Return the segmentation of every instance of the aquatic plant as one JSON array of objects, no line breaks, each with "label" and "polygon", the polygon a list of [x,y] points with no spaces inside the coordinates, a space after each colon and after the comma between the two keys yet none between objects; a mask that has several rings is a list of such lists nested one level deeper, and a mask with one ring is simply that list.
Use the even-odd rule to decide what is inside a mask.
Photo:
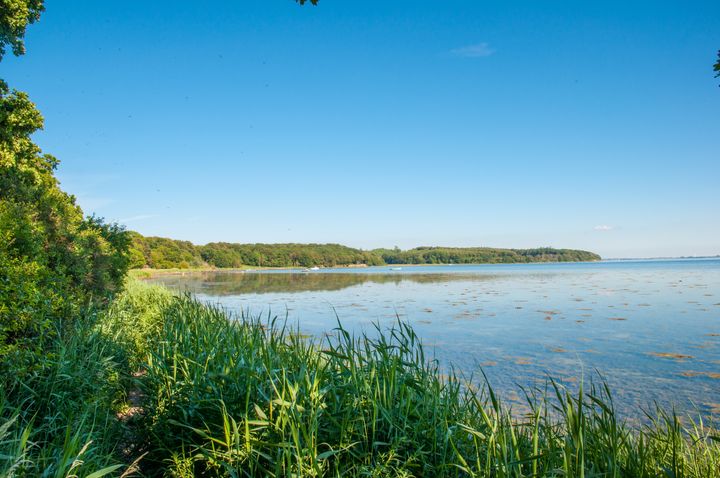
[{"label": "aquatic plant", "polygon": [[162,313],[161,328],[149,351],[142,385],[146,398],[142,435],[148,440],[145,472],[178,476],[403,476],[686,476],[703,477],[720,475],[720,445],[712,427],[701,420],[686,420],[657,408],[641,428],[622,421],[614,407],[611,393],[606,384],[582,386],[574,394],[549,379],[547,390],[528,390],[526,396],[528,413],[520,413],[504,403],[487,383],[478,388],[455,373],[442,374],[437,363],[426,356],[422,344],[410,326],[402,322],[355,336],[338,325],[331,336],[316,340],[308,339],[280,319],[230,315],[222,309],[183,296],[175,298]]}]

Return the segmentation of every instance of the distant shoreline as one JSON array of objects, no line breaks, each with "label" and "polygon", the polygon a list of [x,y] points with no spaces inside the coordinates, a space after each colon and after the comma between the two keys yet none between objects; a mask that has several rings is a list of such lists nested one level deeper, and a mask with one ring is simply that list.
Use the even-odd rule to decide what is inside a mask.
[{"label": "distant shoreline", "polygon": [[[297,266],[271,267],[249,266],[245,267],[221,268],[216,267],[159,269],[146,268],[138,269],[130,269],[129,274],[132,278],[145,279],[160,276],[182,275],[200,273],[220,272],[225,273],[239,273],[273,271],[304,271],[309,269],[307,267]],[[428,267],[465,266],[492,265],[514,265],[573,264],[603,262],[601,259],[600,261],[558,261],[536,262],[516,262],[504,263],[500,262],[492,263],[444,263],[422,264],[395,264],[373,265],[360,264],[358,265],[339,265],[331,267],[322,267],[313,273],[325,270],[346,269],[382,269],[405,268]]]},{"label": "distant shoreline", "polygon": [[[383,269],[429,267],[464,266],[493,265],[491,266],[533,265],[564,264],[573,264],[633,261],[658,261],[681,260],[697,260],[720,259],[720,256],[693,256],[689,257],[662,257],[640,258],[609,258],[596,261],[550,261],[546,262],[480,263],[445,263],[423,264],[401,264],[369,265],[364,264],[340,265],[329,267],[320,267],[319,271],[339,269]],[[147,268],[130,270],[129,275],[134,278],[145,279],[161,276],[184,275],[216,272],[229,273],[239,273],[273,271],[305,271],[308,267],[297,266],[275,267],[246,266],[242,267],[225,268],[211,267],[177,269],[157,269]]]}]

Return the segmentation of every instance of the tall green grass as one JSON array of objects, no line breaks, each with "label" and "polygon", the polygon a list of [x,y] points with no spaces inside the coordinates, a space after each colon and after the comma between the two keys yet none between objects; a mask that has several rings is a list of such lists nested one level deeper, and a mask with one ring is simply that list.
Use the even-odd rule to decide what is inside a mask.
[{"label": "tall green grass", "polygon": [[484,476],[503,477],[561,476],[594,477],[720,477],[720,444],[712,428],[701,421],[687,421],[658,409],[648,416],[648,425],[635,429],[620,419],[605,385],[571,393],[549,380],[549,390],[527,393],[528,414],[519,415],[502,403],[490,387],[475,388],[453,373],[442,375],[437,363],[425,357],[422,345],[410,326],[399,321],[390,328],[356,336],[339,326],[331,337],[311,341],[280,321],[230,316],[220,308],[201,304],[187,296],[173,299],[162,315],[161,327],[148,352],[142,384],[146,395],[144,432],[147,441],[146,474],[179,476]]},{"label": "tall green grass", "polygon": [[[165,289],[133,281],[102,315],[89,315],[70,330],[62,331],[46,360],[29,376],[5,377],[0,398],[0,476],[45,476],[49,477],[156,476],[306,477],[325,476],[399,477],[720,477],[720,442],[713,425],[657,409],[648,414],[645,426],[626,424],[615,410],[608,386],[589,384],[572,392],[549,380],[545,390],[528,390],[522,413],[503,402],[487,384],[478,388],[454,372],[442,373],[437,363],[425,356],[421,342],[409,325],[400,322],[356,336],[340,326],[324,339],[306,338],[282,321],[231,315],[219,307],[205,305],[188,296],[175,296]],[[133,393],[142,402],[130,419],[119,419]]]},{"label": "tall green grass", "polygon": [[137,447],[135,440],[140,440],[117,415],[127,407],[127,394],[137,386],[136,372],[152,344],[150,335],[158,333],[163,308],[171,302],[172,295],[168,290],[130,281],[123,293],[116,298],[109,310],[101,312],[91,309],[84,312],[68,327],[60,324],[50,343],[46,344],[46,353],[38,363],[18,367],[18,373],[3,375],[0,390],[0,477],[91,477],[134,475],[132,462],[135,456],[127,451]]},{"label": "tall green grass", "polygon": [[97,317],[90,314],[77,322],[70,330],[60,330],[42,360],[27,373],[5,376],[0,391],[0,476],[36,476],[41,477],[91,476],[100,477],[120,469],[121,465],[115,453],[120,426],[113,412],[123,400],[125,355],[112,339],[96,328]]}]

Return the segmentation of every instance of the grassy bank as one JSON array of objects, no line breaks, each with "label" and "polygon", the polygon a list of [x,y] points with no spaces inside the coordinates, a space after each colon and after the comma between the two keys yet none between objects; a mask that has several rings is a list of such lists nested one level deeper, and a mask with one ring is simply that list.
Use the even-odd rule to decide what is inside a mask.
[{"label": "grassy bank", "polygon": [[[131,280],[125,292],[117,297],[107,313],[92,315],[58,339],[55,352],[29,382],[14,384],[0,402],[0,476],[120,476],[376,476],[538,476],[707,477],[720,475],[720,444],[709,426],[656,409],[647,427],[636,430],[623,423],[613,409],[610,391],[603,387],[589,388],[572,395],[549,382],[549,393],[527,394],[530,413],[518,417],[486,387],[480,390],[466,386],[455,374],[441,375],[435,362],[429,361],[412,329],[402,322],[371,336],[354,336],[341,328],[324,341],[308,340],[281,322],[242,317],[230,321],[226,312],[185,297],[175,297],[165,289]],[[138,459],[138,470],[129,465]]]}]

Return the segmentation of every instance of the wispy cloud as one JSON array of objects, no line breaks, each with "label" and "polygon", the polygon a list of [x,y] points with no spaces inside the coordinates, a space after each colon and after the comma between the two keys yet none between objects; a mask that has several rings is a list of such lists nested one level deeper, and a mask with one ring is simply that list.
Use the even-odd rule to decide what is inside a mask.
[{"label": "wispy cloud", "polygon": [[605,231],[610,231],[616,228],[614,227],[616,226],[608,225],[596,225],[593,229],[596,231],[607,232]]},{"label": "wispy cloud", "polygon": [[152,214],[140,214],[142,215],[131,216],[131,217],[119,219],[118,222],[124,224],[150,219],[158,217],[158,215]]},{"label": "wispy cloud", "polygon": [[481,43],[470,45],[450,50],[450,53],[454,56],[469,58],[477,58],[486,57],[491,55],[495,53],[495,49],[491,48],[488,43]]}]

